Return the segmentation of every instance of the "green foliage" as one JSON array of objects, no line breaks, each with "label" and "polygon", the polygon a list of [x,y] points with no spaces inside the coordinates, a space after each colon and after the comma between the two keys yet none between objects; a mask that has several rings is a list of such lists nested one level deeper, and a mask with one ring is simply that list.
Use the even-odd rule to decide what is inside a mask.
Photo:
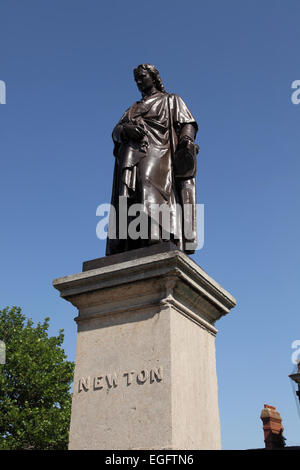
[{"label": "green foliage", "polygon": [[59,336],[48,337],[49,318],[45,319],[43,323],[38,323],[35,328],[31,319],[26,320],[19,307],[6,308],[0,311],[0,339],[6,343],[6,364],[0,366],[0,449],[38,449],[51,450],[67,448],[71,406],[70,386],[73,379],[74,364],[66,360],[66,355],[61,346],[64,339],[63,330],[59,330]]}]

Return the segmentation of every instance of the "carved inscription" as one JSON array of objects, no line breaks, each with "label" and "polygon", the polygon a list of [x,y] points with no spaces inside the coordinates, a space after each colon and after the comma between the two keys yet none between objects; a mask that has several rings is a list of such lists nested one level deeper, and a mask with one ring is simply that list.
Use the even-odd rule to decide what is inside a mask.
[{"label": "carved inscription", "polygon": [[153,368],[149,370],[143,369],[137,372],[133,370],[122,374],[118,374],[115,372],[108,374],[99,375],[95,376],[87,376],[79,378],[78,387],[78,393],[83,392],[87,392],[91,390],[95,391],[100,390],[110,390],[115,389],[119,386],[124,386],[129,387],[133,385],[133,384],[142,385],[149,381],[150,384],[162,382],[163,378],[163,370],[162,366],[157,368]]}]

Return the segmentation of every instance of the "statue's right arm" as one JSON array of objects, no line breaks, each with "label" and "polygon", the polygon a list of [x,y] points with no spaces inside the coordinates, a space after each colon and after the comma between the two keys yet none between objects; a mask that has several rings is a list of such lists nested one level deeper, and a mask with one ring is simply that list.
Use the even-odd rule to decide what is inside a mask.
[{"label": "statue's right arm", "polygon": [[112,135],[113,141],[116,143],[122,143],[123,141],[123,123],[127,121],[128,119],[128,113],[129,107],[124,113],[120,120],[113,130]]},{"label": "statue's right arm", "polygon": [[147,134],[145,130],[143,128],[136,124],[125,122],[123,124],[119,124],[114,128],[112,136],[115,143],[119,144],[122,143],[126,143],[132,140],[133,141],[138,142],[142,140],[145,136]]},{"label": "statue's right arm", "polygon": [[113,141],[116,143],[122,143],[122,136],[123,128],[122,124],[117,124],[114,129],[112,135]]},{"label": "statue's right arm", "polygon": [[131,140],[138,142],[144,138],[147,133],[141,126],[132,122],[128,120],[128,109],[113,130],[112,137],[115,144],[125,143]]}]

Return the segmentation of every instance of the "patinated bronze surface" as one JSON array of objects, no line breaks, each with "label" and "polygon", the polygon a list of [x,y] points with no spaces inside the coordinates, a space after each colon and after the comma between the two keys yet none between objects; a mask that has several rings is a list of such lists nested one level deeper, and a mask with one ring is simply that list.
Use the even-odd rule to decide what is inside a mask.
[{"label": "patinated bronze surface", "polygon": [[[170,95],[165,91],[157,69],[151,64],[141,64],[134,71],[134,77],[143,99],[134,103],[123,115],[113,131],[115,165],[111,204],[117,210],[116,236],[107,238],[106,255],[109,255],[147,246],[170,239],[179,249],[192,254],[196,245],[196,198],[195,183],[197,146],[193,143],[198,129],[197,123],[181,97],[175,94]],[[129,237],[121,239],[119,223],[120,197],[126,198],[128,208],[137,203],[141,204],[144,212],[151,222],[153,205],[166,205],[169,211],[170,217],[167,233],[163,230],[161,218],[148,229],[147,239],[133,239]],[[127,224],[131,223],[128,217]]]}]

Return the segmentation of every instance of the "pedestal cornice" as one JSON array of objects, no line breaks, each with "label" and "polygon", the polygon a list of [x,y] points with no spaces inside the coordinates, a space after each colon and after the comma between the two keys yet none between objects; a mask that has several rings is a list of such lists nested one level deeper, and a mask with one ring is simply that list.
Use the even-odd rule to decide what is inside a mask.
[{"label": "pedestal cornice", "polygon": [[[71,302],[80,310],[79,321],[94,315],[95,307],[98,314],[106,315],[117,312],[128,311],[130,302],[130,310],[170,304],[194,321],[200,321],[201,324],[212,325],[222,316],[228,313],[235,305],[235,299],[190,258],[178,249],[118,263],[59,278],[53,281],[53,286],[60,291],[61,297]],[[209,328],[216,334],[215,328]]]}]

